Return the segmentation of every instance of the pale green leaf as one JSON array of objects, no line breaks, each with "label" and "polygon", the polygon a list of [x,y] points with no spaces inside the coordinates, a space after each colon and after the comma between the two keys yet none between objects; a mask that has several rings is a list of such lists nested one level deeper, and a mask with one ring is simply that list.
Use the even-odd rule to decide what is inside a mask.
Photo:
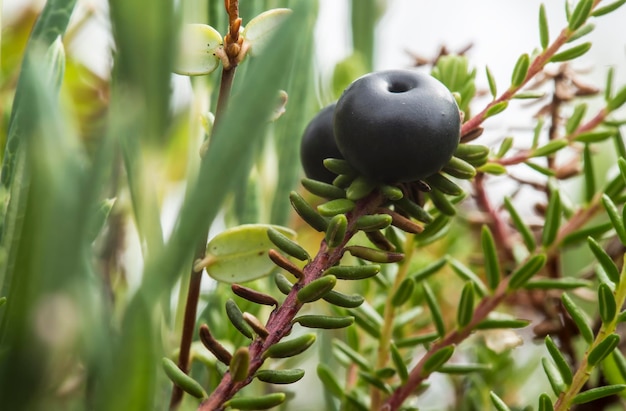
[{"label": "pale green leaf", "polygon": [[219,64],[219,59],[216,55],[217,49],[222,46],[222,37],[219,32],[209,25],[203,24],[188,24],[182,27],[179,40],[179,47],[177,59],[174,68],[175,73],[179,74],[192,76],[209,74],[217,68]]},{"label": "pale green leaf", "polygon": [[268,257],[267,251],[275,247],[267,235],[268,228],[272,227],[291,239],[295,238],[295,232],[286,228],[261,224],[250,224],[235,227],[222,232],[211,239],[207,245],[207,253],[205,259],[197,266],[203,266],[211,277],[218,281],[229,283],[250,281],[270,274],[276,267]]},{"label": "pale green leaf", "polygon": [[242,34],[250,49],[249,51],[250,55],[255,56],[260,54],[277,29],[291,13],[291,9],[281,8],[277,8],[262,13],[253,18],[246,26]]}]

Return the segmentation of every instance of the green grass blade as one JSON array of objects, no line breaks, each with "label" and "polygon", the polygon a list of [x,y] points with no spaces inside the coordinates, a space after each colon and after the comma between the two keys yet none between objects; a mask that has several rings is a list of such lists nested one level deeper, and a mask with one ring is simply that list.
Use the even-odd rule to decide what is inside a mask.
[{"label": "green grass blade", "polygon": [[23,99],[27,99],[25,90],[28,86],[26,83],[25,74],[30,68],[31,64],[41,65],[41,58],[35,64],[29,57],[35,48],[48,48],[59,36],[64,34],[77,0],[51,0],[46,2],[29,38],[25,52],[25,58],[21,70],[16,89],[9,125],[6,148],[4,154],[2,169],[1,182],[7,188],[11,183],[14,170],[16,150],[20,145],[25,124],[32,121],[29,115],[30,107],[23,103]]},{"label": "green grass blade", "polygon": [[[93,288],[91,268],[87,263],[87,232],[90,208],[86,206],[90,185],[86,177],[85,157],[75,134],[69,128],[60,113],[56,90],[48,81],[48,68],[29,64],[23,69],[21,79],[22,105],[29,108],[28,119],[21,131],[22,144],[19,149],[17,166],[20,190],[14,190],[9,215],[15,214],[15,221],[11,223],[14,233],[5,236],[3,245],[7,253],[3,289],[8,301],[0,312],[0,352],[11,353],[0,360],[0,397],[6,409],[43,409],[50,385],[48,365],[53,356],[68,354],[83,357],[84,353],[80,348],[83,336],[81,324],[94,328],[92,336],[99,333],[100,325],[93,316],[97,293]],[[46,340],[52,331],[64,332],[62,318],[71,318],[71,324],[79,328],[62,336],[66,341],[62,351]],[[31,61],[42,61],[45,51],[34,48],[26,58]]]},{"label": "green grass blade", "polygon": [[[286,225],[291,211],[289,200],[289,193],[296,185],[301,174],[300,157],[300,139],[306,125],[306,119],[310,118],[312,113],[312,99],[307,97],[313,96],[313,87],[314,81],[313,74],[313,41],[311,36],[296,36],[297,42],[293,46],[297,53],[290,70],[290,81],[286,90],[289,97],[285,114],[277,120],[276,131],[276,147],[278,158],[277,164],[279,172],[273,199],[270,220],[271,224]],[[307,17],[302,28],[305,32],[311,32],[315,23],[317,13],[311,12]]]}]

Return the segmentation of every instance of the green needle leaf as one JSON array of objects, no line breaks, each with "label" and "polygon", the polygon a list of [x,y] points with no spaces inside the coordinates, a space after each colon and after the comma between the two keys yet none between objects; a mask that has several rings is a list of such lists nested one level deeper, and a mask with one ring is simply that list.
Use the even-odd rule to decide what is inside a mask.
[{"label": "green needle leaf", "polygon": [[539,403],[538,410],[541,411],[554,411],[554,408],[552,402],[547,394],[543,393],[542,393],[539,398]]},{"label": "green needle leaf", "polygon": [[398,348],[395,344],[391,343],[390,346],[391,357],[398,375],[403,383],[407,382],[409,375],[408,370],[405,362]]},{"label": "green needle leaf", "polygon": [[282,341],[271,346],[267,350],[264,355],[265,358],[288,358],[300,354],[306,350],[316,341],[316,334],[309,333],[311,334],[305,334],[287,341]]},{"label": "green needle leaf", "polygon": [[334,396],[338,398],[344,398],[344,390],[341,386],[335,375],[336,371],[331,369],[330,367],[323,363],[319,363],[317,367],[317,373],[318,377],[324,386],[324,388]]},{"label": "green needle leaf", "polygon": [[485,68],[486,70],[486,74],[489,86],[490,92],[493,98],[495,99],[497,95],[497,89],[495,80],[491,71],[487,65]]},{"label": "green needle leaf", "polygon": [[610,287],[605,283],[601,283],[598,288],[598,301],[600,318],[605,325],[613,321],[617,312],[617,306],[614,294]]},{"label": "green needle leaf", "polygon": [[600,387],[590,389],[586,391],[580,393],[575,396],[572,401],[573,404],[581,404],[586,403],[602,398],[620,393],[625,389],[626,389],[626,385],[622,384],[617,384],[615,385],[611,385]]},{"label": "green needle leaf", "polygon": [[582,26],[589,16],[590,13],[593,6],[594,0],[579,0],[568,20],[569,24],[569,30],[573,31],[577,30],[581,26]]},{"label": "green needle leaf", "polygon": [[248,370],[250,363],[250,358],[249,351],[247,347],[241,347],[234,353],[229,366],[229,370],[232,380],[236,382],[240,382],[245,380],[248,376]]},{"label": "green needle leaf", "polygon": [[539,254],[531,257],[522,265],[510,275],[508,290],[514,290],[524,286],[534,275],[542,269],[545,264],[547,259],[545,254]]},{"label": "green needle leaf", "polygon": [[500,281],[500,268],[497,251],[492,233],[487,225],[483,225],[481,233],[481,240],[483,252],[485,260],[485,274],[488,287],[492,290],[496,289]]},{"label": "green needle leaf", "polygon": [[541,46],[544,51],[549,45],[549,30],[548,21],[546,16],[545,7],[543,3],[540,5],[539,16],[539,20],[540,42]]},{"label": "green needle leaf", "polygon": [[595,143],[599,142],[604,141],[612,137],[617,133],[617,129],[613,128],[608,128],[610,129],[605,129],[592,131],[579,134],[574,138],[575,141],[583,143]]},{"label": "green needle leaf", "polygon": [[501,158],[512,148],[514,140],[513,137],[506,137],[502,142],[500,146],[496,155],[497,158]]},{"label": "green needle leaf", "polygon": [[491,106],[487,111],[484,116],[484,119],[494,116],[504,111],[508,106],[508,101],[501,101]]},{"label": "green needle leaf", "polygon": [[550,155],[568,146],[569,142],[565,139],[559,139],[557,140],[553,140],[549,142],[545,145],[534,150],[530,157],[542,157]]},{"label": "green needle leaf", "polygon": [[452,203],[441,191],[437,190],[431,190],[428,194],[435,208],[436,209],[443,214],[450,216],[454,216],[456,213],[456,209]]},{"label": "green needle leaf", "polygon": [[354,317],[350,316],[340,317],[321,315],[314,315],[304,315],[296,317],[293,321],[293,323],[299,323],[301,326],[309,328],[332,329],[336,329],[348,327],[354,323]]},{"label": "green needle leaf", "polygon": [[162,360],[162,367],[167,375],[176,385],[189,394],[197,398],[207,398],[207,394],[199,383],[195,380],[183,372],[173,361],[165,357]]},{"label": "green needle leaf", "polygon": [[561,221],[561,217],[562,211],[560,195],[558,190],[551,188],[550,191],[550,196],[546,213],[544,227],[542,237],[542,245],[546,247],[550,246],[555,240]]},{"label": "green needle leaf", "polygon": [[608,101],[607,105],[607,109],[608,111],[612,111],[616,110],[621,107],[625,102],[626,104],[626,86],[621,88],[617,94],[613,98]]},{"label": "green needle leaf", "polygon": [[529,320],[510,318],[506,318],[488,317],[476,325],[475,329],[478,330],[501,329],[507,329],[524,328],[530,324]]},{"label": "green needle leaf", "polygon": [[325,240],[330,250],[339,246],[344,240],[348,223],[345,214],[336,214],[330,221],[327,229],[325,235]]},{"label": "green needle leaf", "polygon": [[520,56],[517,61],[513,71],[511,82],[511,87],[516,88],[520,86],[524,81],[526,77],[530,63],[530,59],[529,55],[525,53]]},{"label": "green needle leaf", "polygon": [[565,385],[560,374],[553,363],[546,358],[542,358],[542,365],[543,367],[554,394],[558,396],[562,392],[566,389]]},{"label": "green needle leaf", "polygon": [[590,33],[595,29],[595,25],[590,23],[589,23],[582,26],[574,32],[571,36],[567,41],[567,43],[570,43],[575,41],[581,38]]},{"label": "green needle leaf", "polygon": [[609,67],[607,74],[607,75],[604,94],[604,99],[607,103],[611,100],[612,96],[613,88],[614,68],[613,67]]},{"label": "green needle leaf", "polygon": [[431,312],[432,319],[438,334],[442,338],[445,334],[445,327],[442,313],[434,295],[428,284],[424,282],[423,284],[424,294],[428,305]]},{"label": "green needle leaf", "polygon": [[602,7],[597,8],[591,15],[595,17],[598,17],[612,12],[623,5],[626,4],[626,0],[618,0],[614,2]]},{"label": "green needle leaf", "polygon": [[404,279],[392,297],[392,304],[394,307],[398,307],[402,305],[409,300],[415,288],[415,281],[410,277]]},{"label": "green needle leaf", "polygon": [[350,358],[361,370],[369,371],[371,368],[368,360],[359,353],[344,342],[340,340],[335,339],[333,342],[333,346],[342,353],[346,356]]},{"label": "green needle leaf", "polygon": [[323,182],[316,180],[307,178],[303,178],[301,181],[302,186],[308,191],[313,194],[323,198],[329,199],[329,200],[341,198],[346,198],[346,191],[334,185]]},{"label": "green needle leaf", "polygon": [[328,225],[328,220],[317,212],[299,193],[292,191],[289,195],[289,199],[292,206],[296,212],[306,223],[319,232],[325,232]]},{"label": "green needle leaf", "polygon": [[263,410],[275,407],[283,403],[286,399],[286,395],[283,393],[274,393],[265,395],[252,397],[237,397],[227,401],[223,404],[226,406],[234,409],[245,410]]},{"label": "green needle leaf", "polygon": [[562,278],[558,278],[552,279],[553,278],[537,279],[529,282],[523,287],[526,289],[539,289],[550,290],[554,289],[563,290],[567,290],[586,287],[590,287],[593,283],[591,281],[582,279],[567,277]]},{"label": "green needle leaf", "polygon": [[549,353],[555,363],[560,374],[564,382],[568,386],[572,384],[573,378],[573,374],[566,360],[563,356],[560,350],[556,345],[549,335],[545,339],[545,343]]},{"label": "green needle leaf", "polygon": [[422,376],[426,376],[436,371],[448,361],[454,352],[454,346],[446,346],[435,353],[429,358],[425,362],[422,371]]},{"label": "green needle leaf", "polygon": [[588,344],[592,344],[594,337],[593,332],[582,310],[578,307],[568,295],[564,293],[561,298],[565,308],[568,312],[575,323],[581,334],[587,343]]},{"label": "green needle leaf", "polygon": [[504,197],[504,205],[508,212],[511,217],[513,223],[518,231],[522,236],[525,245],[528,251],[532,252],[536,247],[535,238],[530,229],[525,223],[517,211],[514,207],[511,201],[508,197]]},{"label": "green needle leaf", "polygon": [[588,358],[588,363],[590,366],[594,366],[600,362],[605,358],[612,353],[619,343],[621,337],[617,334],[610,334],[603,340],[589,353]]},{"label": "green needle leaf", "polygon": [[474,363],[470,363],[468,364],[446,364],[439,368],[438,372],[442,373],[458,375],[462,375],[472,373],[489,371],[493,369],[489,364]]},{"label": "green needle leaf", "polygon": [[315,280],[308,284],[298,291],[297,296],[297,300],[302,303],[309,303],[317,300],[323,297],[331,291],[336,284],[337,278],[333,275],[326,275],[322,277]]},{"label": "green needle leaf", "polygon": [[301,261],[310,260],[310,257],[306,250],[286,235],[279,231],[279,230],[272,227],[267,228],[267,236],[272,243],[277,246],[280,250],[293,257]]},{"label": "green needle leaf", "polygon": [[618,268],[614,262],[611,258],[598,242],[592,237],[588,237],[587,240],[588,244],[596,259],[603,269],[610,280],[617,284],[619,283],[620,279],[620,273]]},{"label": "green needle leaf", "polygon": [[580,103],[575,107],[573,112],[566,122],[565,127],[566,134],[569,135],[573,133],[577,129],[581,122],[586,112],[587,108],[587,103]]},{"label": "green needle leaf", "polygon": [[415,282],[420,282],[439,271],[447,262],[447,258],[443,257],[432,263],[412,274],[411,275]]},{"label": "green needle leaf", "polygon": [[462,292],[461,297],[458,308],[457,315],[457,319],[458,327],[461,329],[468,325],[471,321],[473,317],[474,309],[474,289],[472,281],[468,281],[465,285]]},{"label": "green needle leaf", "polygon": [[296,382],[303,378],[305,371],[302,369],[273,370],[272,370],[261,370],[256,372],[255,377],[261,381],[268,383],[275,384],[291,384]]},{"label": "green needle leaf", "polygon": [[355,203],[348,199],[335,199],[322,204],[317,207],[318,212],[323,216],[327,217],[331,217],[338,214],[346,213],[350,211],[355,208]]},{"label": "green needle leaf", "polygon": [[583,167],[585,187],[585,201],[590,202],[594,196],[596,191],[595,174],[593,163],[592,154],[589,144],[585,144],[583,155]]},{"label": "green needle leaf", "polygon": [[448,261],[452,268],[455,273],[464,280],[473,282],[477,293],[481,297],[488,295],[488,291],[486,287],[483,283],[481,279],[471,270],[466,266],[459,261],[451,257],[448,257]]},{"label": "green needle leaf", "polygon": [[585,54],[590,49],[592,44],[589,42],[587,42],[571,48],[562,52],[556,54],[549,60],[552,62],[562,62],[574,59],[579,57]]},{"label": "green needle leaf", "polygon": [[236,329],[249,339],[253,338],[252,330],[245,320],[243,314],[241,310],[236,303],[236,302],[229,298],[226,302],[226,310],[227,316]]},{"label": "green needle leaf", "polygon": [[510,409],[503,400],[499,397],[492,391],[491,390],[489,394],[492,404],[493,404],[497,411],[511,411]]}]

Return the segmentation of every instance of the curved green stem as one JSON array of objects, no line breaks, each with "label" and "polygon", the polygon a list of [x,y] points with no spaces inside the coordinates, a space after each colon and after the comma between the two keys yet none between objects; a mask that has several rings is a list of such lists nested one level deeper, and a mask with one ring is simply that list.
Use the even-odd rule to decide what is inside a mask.
[{"label": "curved green stem", "polygon": [[[595,366],[588,363],[588,355],[609,335],[615,332],[618,322],[619,310],[610,322],[603,324],[601,328],[593,342],[586,352],[573,378],[572,383],[567,390],[561,393],[554,406],[554,411],[565,411],[570,409],[573,399],[582,389],[588,380],[591,373]],[[626,300],[626,281],[623,281],[626,271],[622,269],[621,277],[622,279],[616,286],[615,292],[616,306],[622,308]]]},{"label": "curved green stem", "polygon": [[[383,320],[383,326],[379,340],[376,365],[375,369],[380,369],[385,367],[389,358],[389,351],[390,343],[392,338],[393,326],[396,311],[391,298],[387,298],[384,309]],[[403,262],[399,267],[392,287],[389,295],[394,296],[401,284],[406,277],[415,248],[415,240],[413,234],[407,234],[404,246],[404,250],[405,254]],[[377,410],[380,406],[382,400],[380,390],[373,386],[371,387],[371,410]]]},{"label": "curved green stem", "polygon": [[[202,269],[198,271],[194,268],[196,264],[192,264],[188,289],[185,307],[178,362],[178,367],[187,374],[189,370],[190,351],[196,320],[196,313],[200,294],[201,282],[203,273]],[[228,69],[224,69],[222,73],[219,92],[214,125],[213,130],[217,130],[218,122],[223,116],[226,109],[231,92],[236,66],[232,66]],[[204,258],[208,232],[207,228],[202,234],[194,252],[194,261]],[[170,409],[175,410],[183,399],[183,390],[174,383],[170,401]]]}]

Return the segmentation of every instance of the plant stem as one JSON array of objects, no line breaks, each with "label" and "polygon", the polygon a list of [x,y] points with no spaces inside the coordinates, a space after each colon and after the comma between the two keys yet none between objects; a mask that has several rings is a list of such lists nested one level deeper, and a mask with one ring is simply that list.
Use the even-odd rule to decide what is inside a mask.
[{"label": "plant stem", "polygon": [[[389,356],[389,347],[392,336],[395,313],[395,308],[392,302],[391,296],[395,295],[401,284],[406,277],[415,248],[414,234],[408,234],[404,246],[404,250],[405,254],[403,262],[399,267],[392,287],[389,294],[389,298],[386,299],[384,310],[383,326],[379,340],[379,344],[376,365],[375,369],[381,369],[386,366]],[[380,390],[373,386],[370,391],[371,399],[371,410],[375,410],[379,408],[382,400]]]},{"label": "plant stem", "polygon": [[[573,132],[570,135],[563,137],[570,142],[574,142],[576,137],[586,132],[591,131],[601,124],[606,118],[609,113],[605,108],[602,108],[592,119],[581,125]],[[526,149],[518,152],[510,157],[498,159],[493,161],[501,165],[506,166],[514,165],[526,162],[531,158],[534,152],[534,149]]]},{"label": "plant stem", "polygon": [[[184,373],[188,374],[190,362],[190,349],[195,328],[197,307],[199,298],[203,270],[195,271],[192,264],[190,279],[186,301],[180,347],[178,361],[178,366]],[[177,408],[181,401],[183,396],[183,391],[178,385],[174,384],[170,401],[170,409],[172,410]],[[205,252],[205,245],[208,234],[208,232],[197,245],[194,255],[197,259],[198,256],[202,257]]]},{"label": "plant stem", "polygon": [[511,244],[511,237],[507,224],[503,219],[498,209],[494,206],[489,198],[484,184],[485,174],[481,172],[478,172],[473,182],[475,194],[474,196],[477,204],[481,210],[488,214],[491,220],[487,223],[492,227],[492,231],[498,245],[499,254],[503,257],[501,260],[514,261],[513,248]]},{"label": "plant stem", "polygon": [[[533,78],[542,71],[545,66],[550,60],[559,50],[572,36],[575,32],[566,27],[562,29],[557,38],[533,60],[522,83],[517,86],[511,86],[502,94],[496,99],[492,101],[480,112],[463,124],[462,128],[461,135],[466,135],[477,128],[488,118],[487,113],[491,107],[502,102],[507,102]],[[594,9],[600,1],[594,1]]]},{"label": "plant stem", "polygon": [[424,372],[424,366],[428,359],[443,348],[454,345],[459,343],[469,336],[477,325],[489,315],[508,295],[508,278],[501,282],[493,295],[483,298],[476,308],[472,319],[466,327],[449,332],[445,337],[432,345],[431,347],[410,372],[407,382],[394,391],[380,409],[380,411],[393,411],[398,410],[408,397],[414,393],[416,388],[432,374]]},{"label": "plant stem", "polygon": [[[195,271],[193,262],[197,260],[205,257],[206,250],[205,250],[208,237],[208,228],[201,236],[194,253],[190,275],[190,279],[186,302],[178,361],[177,365],[184,373],[188,374],[189,368],[190,351],[196,320],[196,315],[201,285],[203,270]],[[229,99],[235,73],[236,66],[234,65],[227,69],[225,68],[222,73],[214,123],[211,135],[215,135],[219,121],[223,116],[228,104]],[[170,409],[173,410],[178,407],[183,397],[183,390],[174,383],[170,401]]]},{"label": "plant stem", "polygon": [[[617,321],[618,311],[611,322],[603,324],[595,339],[591,345],[587,350],[573,378],[572,384],[568,388],[568,389],[560,394],[554,406],[554,411],[562,411],[569,410],[572,404],[572,400],[582,389],[589,378],[595,366],[588,364],[588,354],[596,347],[609,335],[615,332],[618,323]],[[623,307],[626,300],[626,281],[624,281],[625,271],[622,269],[620,281],[616,285],[616,289],[614,293],[617,307]]]},{"label": "plant stem", "polygon": [[369,196],[357,202],[355,209],[347,214],[348,226],[344,240],[339,246],[331,250],[327,248],[326,241],[322,241],[318,252],[314,259],[304,267],[302,280],[296,282],[284,301],[276,310],[271,313],[266,325],[268,336],[263,339],[257,336],[249,346],[250,364],[248,368],[248,376],[245,380],[238,382],[231,381],[230,373],[226,373],[215,390],[211,394],[209,398],[200,404],[198,411],[224,411],[224,403],[231,398],[241,389],[252,381],[257,370],[262,366],[266,359],[263,355],[268,348],[280,341],[292,331],[292,321],[300,310],[303,304],[297,300],[297,294],[304,286],[321,277],[326,270],[339,262],[343,255],[346,244],[357,232],[355,227],[356,221],[359,217],[375,212],[381,205],[384,199],[379,193],[374,193]]}]

